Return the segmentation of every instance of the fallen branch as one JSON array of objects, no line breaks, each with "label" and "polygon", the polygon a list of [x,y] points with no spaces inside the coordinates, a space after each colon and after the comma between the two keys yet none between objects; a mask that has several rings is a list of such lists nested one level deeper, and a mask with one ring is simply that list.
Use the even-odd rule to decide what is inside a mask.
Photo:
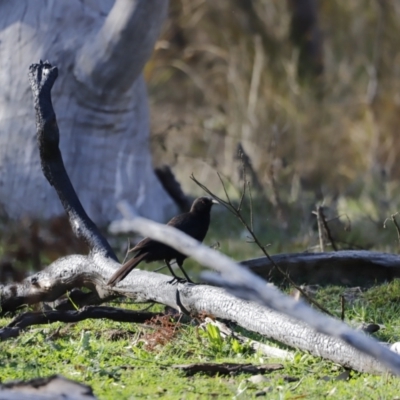
[{"label": "fallen branch", "polygon": [[173,367],[183,372],[187,376],[192,376],[198,373],[202,373],[209,376],[222,375],[235,375],[240,373],[253,374],[251,375],[260,374],[264,374],[268,372],[273,372],[277,370],[283,369],[283,364],[268,364],[258,365],[250,364],[228,363],[194,363],[196,364],[174,365]]},{"label": "fallen branch", "polygon": [[162,314],[155,313],[122,309],[111,307],[102,307],[88,306],[79,310],[71,311],[60,311],[54,310],[38,312],[27,312],[19,315],[6,326],[0,330],[0,340],[2,341],[12,337],[16,337],[26,328],[33,325],[47,324],[55,322],[63,322],[70,323],[82,321],[86,319],[108,319],[120,322],[127,322],[142,323]]},{"label": "fallen branch", "polygon": [[15,400],[47,400],[52,399],[75,400],[94,400],[96,399],[90,386],[67,379],[60,375],[54,375],[46,378],[36,378],[31,380],[11,382],[0,385],[0,399]]},{"label": "fallen branch", "polygon": [[362,250],[343,250],[343,251],[320,253],[302,253],[280,254],[271,256],[273,263],[266,257],[262,257],[244,261],[240,264],[247,267],[252,271],[259,276],[281,284],[283,279],[282,275],[273,267],[275,263],[296,282],[299,284],[318,284],[325,283],[341,285],[362,286],[390,281],[396,278],[400,278],[400,255]]}]

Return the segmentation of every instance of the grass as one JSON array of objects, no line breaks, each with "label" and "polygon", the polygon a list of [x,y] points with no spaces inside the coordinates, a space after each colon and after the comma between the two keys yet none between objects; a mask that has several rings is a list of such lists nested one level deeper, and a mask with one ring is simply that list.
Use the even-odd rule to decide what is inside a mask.
[{"label": "grass", "polygon": [[[99,399],[167,398],[174,399],[253,398],[265,392],[268,399],[316,398],[327,397],[350,399],[357,397],[376,399],[395,399],[399,392],[400,380],[389,376],[374,376],[352,372],[349,379],[339,380],[346,371],[340,366],[300,351],[296,353],[295,360],[282,362],[284,369],[265,375],[262,383],[251,383],[249,374],[210,377],[200,374],[188,378],[172,365],[202,362],[234,362],[259,364],[273,362],[281,362],[250,351],[233,340],[223,340],[215,330],[202,331],[189,321],[164,330],[174,332],[161,341],[156,326],[142,325],[95,320],[75,324],[55,324],[30,328],[19,337],[0,344],[0,378],[2,382],[46,376],[57,373],[91,386]],[[383,328],[374,335],[377,339],[393,343],[400,340],[400,281],[395,281],[363,291],[334,286],[320,288],[316,295],[318,300],[336,316],[341,317],[340,296],[346,296],[346,321],[355,327],[363,322],[380,324]],[[313,207],[310,201],[306,214],[295,204],[287,208],[287,219],[292,222],[285,228],[272,207],[257,196],[253,205],[255,230],[262,243],[272,243],[268,248],[271,254],[279,252],[301,251],[318,243],[318,235],[311,211]],[[205,244],[212,245],[219,241],[221,251],[238,260],[261,256],[261,251],[252,243],[247,243],[243,226],[222,208],[214,208],[211,225]],[[374,249],[394,251],[396,232],[372,221],[361,212],[363,205],[352,202],[351,214],[353,230],[345,233],[339,223],[334,236],[363,245],[370,240],[370,229],[361,228],[371,224],[375,227]],[[279,346],[256,334],[238,328],[240,333],[259,341]],[[194,276],[202,269],[192,260],[188,259],[185,264]],[[136,309],[144,307],[127,302],[126,307]],[[249,210],[247,201],[242,212],[249,218]],[[1,318],[2,327],[9,322],[10,318]],[[153,270],[156,264],[142,266]],[[155,305],[155,311],[163,310],[161,305]],[[117,241],[112,242],[126,244],[126,240]]]},{"label": "grass", "polygon": [[[350,399],[358,397],[376,399],[395,399],[400,389],[400,379],[388,376],[375,376],[351,372],[349,379],[339,380],[345,370],[340,366],[302,352],[297,352],[294,361],[283,361],[284,369],[265,375],[262,383],[251,383],[250,375],[222,376],[210,377],[200,374],[190,377],[175,369],[172,365],[202,362],[233,362],[258,364],[281,361],[267,358],[260,354],[254,353],[234,340],[223,340],[218,331],[210,329],[203,331],[189,321],[163,330],[174,333],[161,340],[156,326],[122,323],[100,320],[89,320],[74,324],[55,324],[30,328],[19,337],[0,344],[0,377],[2,382],[45,376],[57,373],[92,386],[96,395],[101,399],[127,399],[164,397],[171,399],[254,398],[264,393],[267,398],[276,399],[315,398],[328,397]],[[316,295],[317,299],[335,315],[340,316],[340,296],[346,296],[346,321],[355,326],[363,322],[381,324],[383,328],[374,335],[379,339],[393,343],[400,340],[400,281],[396,280],[364,291],[334,286],[320,288]],[[304,243],[317,243],[317,231],[313,228],[304,228],[308,224],[300,222],[291,225],[290,229],[282,229],[271,211],[263,202],[256,199],[253,210],[259,221],[254,225],[263,243],[271,243],[270,252],[304,250]],[[222,209],[213,213],[211,228],[205,243],[210,245],[220,241],[220,250],[238,260],[262,255],[253,243],[246,243],[246,235],[241,224]],[[237,328],[240,333],[265,343],[271,342],[259,335]],[[190,258],[186,264],[195,274],[201,270]],[[361,244],[365,237],[356,229],[352,234],[357,242]],[[383,238],[376,241],[377,247],[387,239],[388,231],[383,231]],[[144,307],[127,302],[126,307],[136,309]],[[2,318],[1,325],[6,325],[11,318]],[[163,307],[157,304],[153,309],[160,312]],[[293,208],[290,218],[294,218],[297,211]],[[391,231],[390,236],[395,238],[395,232]],[[147,267],[154,270],[154,263]],[[244,213],[248,215],[249,210],[245,208]]]},{"label": "grass", "polygon": [[[203,331],[188,321],[172,328],[176,331],[164,340],[157,339],[157,328],[152,326],[96,320],[70,324],[56,324],[29,328],[19,338],[0,343],[0,378],[2,382],[18,379],[28,379],[57,373],[92,386],[96,395],[101,399],[119,398],[123,399],[164,397],[173,399],[252,398],[265,392],[267,398],[278,399],[305,398],[309,399],[327,397],[350,399],[357,397],[376,399],[393,399],[398,396],[400,380],[389,376],[374,376],[352,372],[348,380],[336,380],[345,372],[343,367],[302,352],[297,352],[294,361],[283,361],[284,369],[266,375],[261,383],[252,383],[247,375],[209,377],[201,374],[187,378],[172,365],[202,362],[234,362],[258,364],[281,361],[266,358],[260,354],[253,353],[233,340],[223,340],[217,331]],[[363,322],[380,324],[383,328],[374,335],[378,339],[392,343],[400,340],[400,280],[352,293],[348,288],[333,286],[321,288],[316,295],[318,300],[336,316],[341,316],[340,295],[349,299],[346,303],[346,321],[355,326]],[[268,248],[271,254],[279,252],[301,251],[318,243],[318,234],[311,214],[312,202],[304,214],[295,204],[288,208],[287,218],[292,222],[284,228],[272,207],[257,196],[254,202],[255,230],[262,242],[272,244]],[[211,225],[205,244],[212,245],[219,241],[221,251],[238,260],[261,256],[261,251],[252,243],[245,242],[247,235],[240,223],[223,209],[214,208]],[[394,251],[396,240],[395,229],[386,229],[367,218],[362,211],[364,205],[352,202],[351,214],[353,228],[351,232],[344,232],[342,226],[337,227],[334,234],[363,246],[370,241],[370,229],[361,228],[370,224],[375,227],[374,249]],[[280,346],[258,335],[238,328],[239,332],[259,341]],[[192,260],[188,259],[185,264],[194,276],[202,269]],[[136,309],[144,307],[127,302],[126,307]],[[3,327],[9,322],[10,318],[2,318],[0,322]],[[243,212],[249,218],[249,210],[246,202]],[[142,266],[153,270],[156,264]],[[156,305],[155,310],[162,310],[162,305]]]},{"label": "grass", "polygon": [[[18,338],[1,343],[0,364],[0,374],[2,382],[18,379],[25,379],[57,373],[92,386],[96,395],[101,399],[119,398],[123,399],[164,397],[173,399],[254,398],[258,392],[267,391],[267,398],[276,399],[333,397],[347,399],[358,397],[376,399],[395,399],[400,389],[400,379],[388,376],[374,376],[351,372],[349,380],[336,380],[344,371],[343,367],[298,351],[293,362],[283,362],[284,369],[265,375],[265,380],[258,384],[249,382],[250,375],[225,376],[209,377],[201,374],[187,378],[172,365],[202,362],[232,362],[257,364],[282,361],[267,358],[235,343],[235,341],[224,341],[217,332],[202,331],[191,323],[182,323],[177,326],[175,334],[168,342],[148,348],[146,344],[151,338],[156,328],[150,325],[140,325],[99,320],[73,324],[56,324],[40,327],[32,327]],[[346,310],[346,317],[354,324],[360,322],[375,322],[386,326],[376,336],[381,340],[399,341],[400,313],[397,299],[400,295],[400,280],[362,292]],[[338,297],[348,289],[337,287],[328,287],[319,291],[316,297],[334,312],[338,309]],[[269,342],[258,335],[247,332],[250,337],[265,342]],[[138,309],[137,305],[128,303],[127,307]],[[10,320],[2,318],[2,326]],[[162,306],[155,306],[159,311]]]}]

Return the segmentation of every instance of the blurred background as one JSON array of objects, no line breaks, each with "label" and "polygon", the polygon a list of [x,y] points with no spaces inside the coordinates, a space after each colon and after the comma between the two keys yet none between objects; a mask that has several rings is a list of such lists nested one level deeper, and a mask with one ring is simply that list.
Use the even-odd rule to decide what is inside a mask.
[{"label": "blurred background", "polygon": [[[272,252],[321,251],[314,209],[321,205],[338,249],[370,249],[397,252],[399,246],[395,228],[390,217],[398,211],[400,166],[397,162],[400,140],[398,129],[400,118],[400,2],[393,0],[217,0],[170,0],[168,16],[152,56],[144,70],[150,99],[151,115],[151,144],[154,167],[170,166],[187,195],[196,196],[204,193],[190,178],[191,174],[221,197],[224,192],[216,172],[222,175],[232,200],[239,201],[244,180],[249,180],[253,200],[251,208],[248,196],[243,212],[248,219],[252,211],[256,233]],[[215,209],[206,242],[239,259],[261,256],[261,251],[247,241],[247,235],[240,223],[226,211]],[[126,249],[126,237],[123,241],[112,239],[123,255]],[[332,244],[327,240],[325,250],[332,250]],[[242,164],[247,167],[244,179]]]},{"label": "blurred background", "polygon": [[[341,223],[332,222],[333,229],[339,229],[338,234],[346,236],[351,246],[397,248],[396,235],[388,241],[382,224],[398,208],[400,165],[396,162],[400,144],[398,130],[400,115],[400,66],[398,38],[400,31],[400,3],[396,1],[362,0],[319,1],[315,0],[233,0],[207,1],[171,0],[168,19],[153,56],[145,70],[151,99],[152,143],[155,164],[170,164],[175,174],[189,193],[197,189],[189,179],[190,172],[219,195],[222,189],[215,171],[220,172],[236,188],[240,187],[241,163],[237,156],[239,146],[243,149],[254,169],[247,174],[256,197],[263,200],[257,209],[260,221],[267,218],[274,233],[270,238],[276,249],[305,248],[313,244],[313,210],[317,204],[323,204],[330,218],[342,214]],[[273,243],[281,230],[285,232],[285,244]]]}]

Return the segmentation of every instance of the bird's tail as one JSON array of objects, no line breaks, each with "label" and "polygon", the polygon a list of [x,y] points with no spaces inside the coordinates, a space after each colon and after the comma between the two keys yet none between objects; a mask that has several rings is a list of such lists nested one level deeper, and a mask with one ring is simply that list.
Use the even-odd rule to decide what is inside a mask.
[{"label": "bird's tail", "polygon": [[129,260],[118,269],[111,277],[108,281],[107,283],[109,286],[113,286],[119,282],[127,276],[130,272],[132,270],[149,254],[146,252],[132,258]]}]

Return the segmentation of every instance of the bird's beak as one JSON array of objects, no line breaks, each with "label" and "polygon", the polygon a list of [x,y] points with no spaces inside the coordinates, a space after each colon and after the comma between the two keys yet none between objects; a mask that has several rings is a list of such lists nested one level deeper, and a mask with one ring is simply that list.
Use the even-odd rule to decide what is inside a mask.
[{"label": "bird's beak", "polygon": [[220,204],[217,200],[213,199],[212,198],[212,203],[215,204]]}]

